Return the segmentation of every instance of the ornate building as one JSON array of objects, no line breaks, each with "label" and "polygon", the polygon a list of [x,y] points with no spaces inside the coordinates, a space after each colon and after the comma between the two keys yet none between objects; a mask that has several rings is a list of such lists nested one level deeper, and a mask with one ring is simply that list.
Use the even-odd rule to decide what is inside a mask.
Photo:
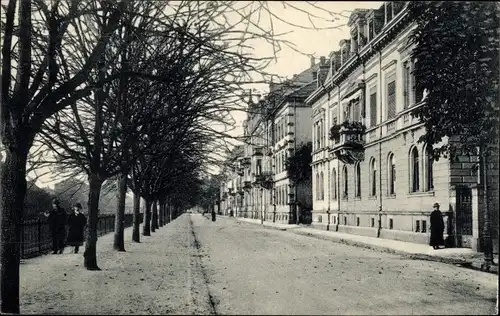
[{"label": "ornate building", "polygon": [[[459,157],[457,162],[451,163],[448,159],[432,160],[425,145],[417,141],[425,131],[424,126],[409,113],[424,102],[426,93],[417,90],[412,72],[415,61],[410,58],[412,46],[408,39],[414,26],[406,9],[406,2],[387,1],[378,10],[356,10],[351,14],[348,25],[351,29],[351,38],[340,41],[340,50],[331,53],[325,77],[320,76],[318,87],[305,102],[312,106],[313,167],[313,225],[322,228],[342,232],[428,244],[429,234],[429,215],[435,202],[439,203],[445,216],[446,229],[445,236],[450,244],[478,249],[480,245],[481,206],[479,202],[480,193],[476,166],[478,159],[474,157]],[[498,210],[498,190],[496,200],[490,202],[490,208]],[[491,172],[494,178],[498,179],[498,163]],[[494,216],[493,223],[498,223],[497,211]],[[493,237],[498,239],[498,224]],[[497,190],[498,183],[492,182]]]}]

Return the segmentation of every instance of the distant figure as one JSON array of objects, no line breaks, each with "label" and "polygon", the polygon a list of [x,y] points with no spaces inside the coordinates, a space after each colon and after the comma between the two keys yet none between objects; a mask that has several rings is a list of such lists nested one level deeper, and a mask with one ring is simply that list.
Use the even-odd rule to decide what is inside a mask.
[{"label": "distant figure", "polygon": [[82,206],[80,203],[76,203],[73,208],[73,212],[68,216],[67,225],[68,223],[69,229],[66,244],[70,246],[74,246],[74,254],[78,253],[79,247],[83,245],[84,237],[84,230],[87,220],[85,216],[82,212]]},{"label": "distant figure", "polygon": [[60,207],[60,203],[58,199],[54,199],[52,202],[53,209],[49,212],[45,212],[44,214],[47,218],[49,225],[51,233],[52,241],[52,246],[53,254],[62,254],[64,250],[64,241],[66,233],[65,227],[67,215],[63,208]]},{"label": "distant figure", "polygon": [[439,249],[439,246],[444,245],[444,240],[443,236],[444,230],[444,225],[443,214],[439,209],[440,205],[438,203],[434,203],[433,207],[434,209],[430,216],[431,233],[430,238],[430,245],[435,249]]},{"label": "distant figure", "polygon": [[215,210],[212,210],[211,213],[212,217],[212,221],[216,221],[216,214]]}]

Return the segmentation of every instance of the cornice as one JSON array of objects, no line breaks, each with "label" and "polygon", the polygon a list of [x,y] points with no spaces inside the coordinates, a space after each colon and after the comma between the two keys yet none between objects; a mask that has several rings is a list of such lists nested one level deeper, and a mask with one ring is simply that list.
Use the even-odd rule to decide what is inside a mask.
[{"label": "cornice", "polygon": [[331,91],[335,85],[339,85],[341,81],[351,74],[358,66],[367,61],[372,57],[380,50],[390,44],[396,34],[398,33],[411,22],[408,10],[406,6],[396,17],[383,27],[381,32],[372,40],[348,60],[337,72],[334,76],[330,77],[326,83],[325,82],[326,89],[317,89],[307,98],[306,102],[310,103],[314,102],[325,93]]}]

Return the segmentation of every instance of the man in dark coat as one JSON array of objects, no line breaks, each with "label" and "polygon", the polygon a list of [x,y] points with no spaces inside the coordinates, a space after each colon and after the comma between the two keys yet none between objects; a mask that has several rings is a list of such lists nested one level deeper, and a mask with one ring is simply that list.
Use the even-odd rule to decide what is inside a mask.
[{"label": "man in dark coat", "polygon": [[51,233],[53,254],[57,254],[58,250],[61,255],[64,249],[64,241],[66,233],[66,228],[65,230],[66,223],[66,219],[67,215],[63,208],[61,208],[59,200],[55,199],[52,202],[53,209],[48,213],[43,214],[47,217]]},{"label": "man in dark coat", "polygon": [[444,224],[443,215],[439,209],[439,203],[434,203],[433,207],[434,209],[430,216],[430,223],[431,227],[430,244],[434,249],[439,249],[439,246],[444,245],[444,240],[443,236],[444,230]]},{"label": "man in dark coat", "polygon": [[83,245],[84,235],[84,230],[87,220],[85,216],[82,212],[82,206],[80,203],[76,203],[73,208],[73,211],[68,217],[67,223],[69,228],[66,243],[65,245],[74,246],[74,253],[78,253],[79,247]]}]

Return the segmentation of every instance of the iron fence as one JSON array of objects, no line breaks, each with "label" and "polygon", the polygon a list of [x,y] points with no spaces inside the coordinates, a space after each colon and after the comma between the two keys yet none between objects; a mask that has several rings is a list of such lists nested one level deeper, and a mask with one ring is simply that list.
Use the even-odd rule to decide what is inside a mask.
[{"label": "iron fence", "polygon": [[[24,259],[38,256],[51,250],[52,248],[52,240],[49,225],[46,220],[40,219],[25,220],[21,225],[22,232],[21,233],[21,257]],[[104,214],[99,216],[97,224],[97,234],[100,236],[114,231],[115,223],[115,214]],[[133,214],[125,214],[124,223],[126,228],[132,226],[133,222]],[[142,223],[143,215],[141,212],[140,217],[140,223]]]}]

